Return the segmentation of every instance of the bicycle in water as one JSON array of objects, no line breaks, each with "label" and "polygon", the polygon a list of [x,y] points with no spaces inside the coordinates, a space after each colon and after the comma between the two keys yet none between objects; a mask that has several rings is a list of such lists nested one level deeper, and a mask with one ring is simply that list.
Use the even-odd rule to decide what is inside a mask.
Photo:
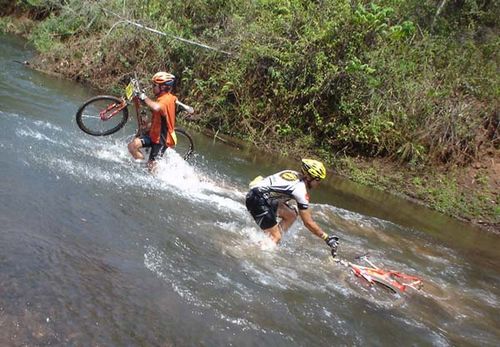
[{"label": "bicycle in water", "polygon": [[[131,104],[135,110],[137,124],[136,137],[146,134],[149,129],[148,124],[147,112],[142,106],[138,95],[142,89],[136,76],[130,80],[124,91],[123,96],[119,97],[108,95],[99,95],[91,98],[84,102],[79,108],[76,114],[76,121],[79,128],[86,133],[93,136],[106,136],[115,133],[124,127],[129,118],[129,112],[128,108]],[[192,138],[184,129],[176,127],[173,134],[176,144],[174,149],[183,159],[187,160],[194,153],[194,144]],[[180,110],[184,110],[192,113],[192,108],[178,101],[177,100],[176,104]]]}]

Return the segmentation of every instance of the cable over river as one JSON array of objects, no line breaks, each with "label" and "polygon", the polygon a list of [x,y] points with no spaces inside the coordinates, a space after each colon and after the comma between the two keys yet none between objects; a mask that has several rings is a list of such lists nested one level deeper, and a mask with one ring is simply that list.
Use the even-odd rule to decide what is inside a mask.
[{"label": "cable over river", "polygon": [[272,158],[267,154],[237,150],[192,131],[197,153],[188,163],[171,151],[160,165],[158,178],[149,175],[143,164],[131,161],[126,145],[134,131],[132,122],[113,136],[94,138],[77,129],[74,115],[81,102],[96,94],[73,82],[38,73],[15,61],[25,61],[33,54],[19,38],[0,35],[0,227],[0,346],[328,346],[337,345],[378,346],[498,346],[500,342],[500,238],[381,192],[359,186],[338,177],[330,177],[312,196],[313,217],[328,232],[340,236],[339,256],[349,260],[368,252],[374,264],[421,277],[425,287],[418,293],[394,294],[379,286],[371,287],[330,258],[328,247],[297,221],[278,248],[269,247],[245,208],[244,199],[249,181],[258,174],[267,175],[285,168],[298,168],[298,163]]}]

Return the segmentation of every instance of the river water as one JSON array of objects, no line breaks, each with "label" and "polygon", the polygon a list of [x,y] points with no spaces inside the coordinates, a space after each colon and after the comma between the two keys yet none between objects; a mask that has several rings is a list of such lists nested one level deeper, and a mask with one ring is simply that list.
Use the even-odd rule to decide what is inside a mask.
[{"label": "river water", "polygon": [[74,117],[77,107],[94,93],[73,82],[38,73],[15,61],[27,60],[33,54],[21,39],[0,35],[0,346],[329,346],[333,345],[384,346],[498,346],[500,342],[500,238],[402,200],[333,176],[311,195],[313,215],[324,229],[341,237],[340,257],[350,260],[367,251],[375,264],[422,277],[424,290],[397,295],[377,286],[371,287],[331,260],[327,246],[297,222],[277,249],[269,246],[246,211],[244,201],[247,184],[254,176],[297,167],[295,162],[270,157],[267,153],[238,150],[192,131],[198,153],[187,163],[171,151],[154,179],[141,164],[130,160],[125,146],[134,130],[131,124],[113,136],[98,138],[87,135],[77,128]]}]

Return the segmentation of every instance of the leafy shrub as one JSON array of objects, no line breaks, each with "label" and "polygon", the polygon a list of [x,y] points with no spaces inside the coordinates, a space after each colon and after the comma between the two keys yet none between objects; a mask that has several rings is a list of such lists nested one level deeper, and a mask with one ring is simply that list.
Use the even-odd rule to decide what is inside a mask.
[{"label": "leafy shrub", "polygon": [[[494,116],[498,98],[497,53],[499,44],[494,13],[499,13],[496,2],[470,0],[445,2],[441,10],[437,1],[365,0],[312,1],[300,0],[212,0],[155,0],[101,1],[81,0],[55,1],[28,0],[16,2],[19,7],[44,19],[31,34],[32,41],[42,52],[51,52],[67,41],[89,38],[89,44],[78,47],[80,60],[90,62],[82,67],[82,75],[124,83],[132,69],[145,76],[157,70],[171,70],[178,76],[178,91],[193,98],[207,115],[199,122],[218,131],[257,142],[285,143],[296,150],[314,151],[326,158],[341,154],[389,157],[412,164],[466,164],[477,155],[479,146],[492,145],[498,123]],[[163,37],[126,24],[123,16],[166,33]],[[176,37],[194,40],[233,54],[229,55],[178,41]],[[109,75],[96,74],[98,66]]]}]

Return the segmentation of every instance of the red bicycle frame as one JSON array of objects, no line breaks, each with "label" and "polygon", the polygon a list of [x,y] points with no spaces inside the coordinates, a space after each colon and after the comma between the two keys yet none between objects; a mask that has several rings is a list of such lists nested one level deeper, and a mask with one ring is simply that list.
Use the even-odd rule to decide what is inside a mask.
[{"label": "red bicycle frame", "polygon": [[385,270],[377,267],[364,257],[360,257],[368,262],[372,267],[361,266],[348,261],[335,259],[335,260],[345,266],[349,267],[356,276],[364,279],[371,285],[378,283],[387,287],[395,292],[404,292],[409,288],[419,290],[423,287],[423,283],[420,278],[392,270]]}]

